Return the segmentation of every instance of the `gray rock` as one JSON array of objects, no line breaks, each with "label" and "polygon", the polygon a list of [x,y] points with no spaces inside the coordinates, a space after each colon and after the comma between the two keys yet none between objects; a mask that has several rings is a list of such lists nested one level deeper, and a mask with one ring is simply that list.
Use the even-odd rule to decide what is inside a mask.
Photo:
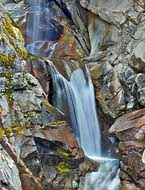
[{"label": "gray rock", "polygon": [[145,106],[145,74],[141,74],[141,73],[137,75],[135,81],[135,82],[137,86],[138,101],[142,106]]},{"label": "gray rock", "polygon": [[14,163],[14,162],[2,148],[0,145],[0,189],[3,190],[20,190],[21,186],[21,183],[19,178],[19,174],[17,168]]},{"label": "gray rock", "polygon": [[131,65],[136,69],[141,72],[143,71],[143,72],[145,71],[144,66],[145,68],[145,49],[144,51],[145,47],[145,43],[144,42],[140,42],[135,48],[133,54],[133,61]]}]

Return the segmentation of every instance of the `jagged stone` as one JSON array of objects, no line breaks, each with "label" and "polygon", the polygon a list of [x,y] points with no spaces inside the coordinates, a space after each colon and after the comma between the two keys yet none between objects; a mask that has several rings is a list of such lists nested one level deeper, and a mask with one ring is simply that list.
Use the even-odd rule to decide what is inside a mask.
[{"label": "jagged stone", "polygon": [[0,175],[0,189],[3,190],[17,190],[21,188],[21,184],[20,182],[18,170],[14,163],[14,162],[9,156],[4,149],[0,146]]},{"label": "jagged stone", "polygon": [[105,0],[103,1],[98,1],[100,0],[94,1],[82,0],[81,3],[81,5],[89,10],[90,10],[97,15],[98,15],[104,20],[107,22],[115,24],[123,24],[125,22],[126,18],[124,14],[123,13],[127,12],[127,10],[131,7],[131,3],[127,0],[124,0],[120,2],[119,0],[111,1],[106,2]]},{"label": "jagged stone", "polygon": [[135,48],[133,54],[133,61],[131,65],[133,66],[131,67],[133,67],[139,71],[145,71],[144,69],[145,63],[145,58],[144,60],[145,54],[145,50],[144,52],[145,47],[145,43],[144,42],[140,42]]},{"label": "jagged stone", "polygon": [[[116,135],[116,136],[119,140],[118,147],[121,158],[123,162],[120,175],[123,181],[124,180],[131,181],[136,184],[136,188],[143,189],[144,189],[144,183],[145,171],[144,158],[145,142],[144,144],[145,130],[144,128],[145,124],[145,109],[141,109],[124,115],[117,119],[115,123],[112,126],[109,131],[114,134]],[[133,188],[131,184],[124,187],[123,185],[122,188]]]}]

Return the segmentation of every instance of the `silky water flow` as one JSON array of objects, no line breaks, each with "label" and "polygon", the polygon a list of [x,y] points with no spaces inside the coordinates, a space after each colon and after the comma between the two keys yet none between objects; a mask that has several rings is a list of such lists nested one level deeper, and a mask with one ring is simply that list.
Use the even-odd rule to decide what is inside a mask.
[{"label": "silky water flow", "polygon": [[[98,120],[97,116],[95,99],[94,90],[90,75],[86,65],[84,69],[78,68],[71,73],[70,80],[67,80],[63,75],[59,73],[55,67],[52,62],[49,62],[49,70],[51,70],[51,74],[53,79],[53,85],[55,93],[56,106],[63,111],[66,117],[69,121],[78,142],[82,148],[86,156],[93,160],[100,163],[100,166],[98,172],[93,172],[86,175],[84,184],[81,190],[119,190],[120,180],[118,176],[119,160],[112,158],[103,157],[101,145],[101,134]],[[40,50],[39,45],[42,45],[44,39],[46,41],[46,32],[42,34],[40,30],[43,24],[41,21],[42,13],[48,17],[52,17],[53,16],[51,8],[52,7],[46,8],[47,3],[42,3],[42,0],[29,0],[30,5],[31,13],[27,23],[27,32],[29,37],[31,37],[31,42],[27,44],[26,49],[31,53],[40,56]],[[47,36],[50,36],[48,31]]]},{"label": "silky water flow", "polygon": [[56,106],[64,112],[66,116],[69,120],[79,144],[82,148],[86,156],[93,160],[100,163],[100,166],[98,172],[94,172],[87,175],[85,179],[85,183],[82,190],[119,190],[120,182],[119,175],[118,177],[119,160],[112,158],[108,157],[103,157],[101,146],[101,135],[96,109],[94,90],[92,82],[87,65],[85,67],[85,72],[80,68],[79,68],[72,72],[70,80],[68,80],[62,75],[58,72],[52,62],[48,64],[50,66],[53,79],[54,86],[56,94]]}]

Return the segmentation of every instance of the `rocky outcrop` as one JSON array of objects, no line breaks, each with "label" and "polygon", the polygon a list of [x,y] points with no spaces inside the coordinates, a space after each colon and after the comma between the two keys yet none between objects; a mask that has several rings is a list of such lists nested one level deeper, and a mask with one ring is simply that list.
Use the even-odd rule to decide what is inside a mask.
[{"label": "rocky outcrop", "polygon": [[[118,139],[119,142],[117,146],[119,151],[120,157],[123,163],[120,174],[120,176],[123,181],[122,183],[124,184],[122,188],[127,189],[133,188],[137,189],[137,188],[141,189],[145,189],[144,183],[145,184],[144,178],[145,180],[145,166],[144,153],[145,145],[144,141],[145,137],[145,132],[144,128],[145,124],[145,109],[141,109],[127,114],[120,117],[115,122],[110,129],[110,133],[114,134]],[[132,187],[135,185],[138,187]]]},{"label": "rocky outcrop", "polygon": [[[144,45],[142,41],[144,39],[143,35],[144,19],[144,4],[142,0],[138,2],[125,0],[121,1],[116,0],[107,2],[105,1],[87,1],[83,0],[85,1],[81,1],[81,5],[96,15],[95,19],[89,16],[91,21],[90,28],[90,35],[98,34],[98,36],[95,35],[91,40],[92,44],[91,48],[91,52],[88,58],[91,69],[92,75],[96,84],[96,95],[102,109],[104,113],[105,113],[113,118],[115,118],[129,110],[136,109],[141,106],[145,106],[144,101],[144,84],[143,80],[144,72],[143,65]],[[97,27],[95,32],[95,26]],[[95,78],[95,73],[97,74]],[[94,23],[92,20],[94,19]],[[141,80],[137,79],[141,78]]]}]

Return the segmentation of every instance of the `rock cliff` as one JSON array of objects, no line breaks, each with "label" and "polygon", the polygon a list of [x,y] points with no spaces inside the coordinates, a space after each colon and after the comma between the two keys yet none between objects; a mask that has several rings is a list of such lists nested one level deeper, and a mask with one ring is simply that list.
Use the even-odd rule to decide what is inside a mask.
[{"label": "rock cliff", "polygon": [[[53,1],[54,17],[53,23],[57,29],[55,39],[51,40],[46,37],[41,44],[39,54],[40,58],[28,54],[24,47],[24,40],[21,31],[27,44],[31,43],[26,24],[28,19],[33,15],[29,6],[29,1],[2,1],[5,8],[11,15],[11,20],[6,12],[1,9],[0,14],[0,86],[1,90],[0,103],[3,111],[2,116],[2,120],[4,128],[19,127],[17,126],[27,127],[21,136],[30,136],[23,139],[16,137],[11,138],[12,143],[18,154],[33,174],[42,179],[43,185],[53,189],[62,188],[67,190],[73,184],[76,189],[79,182],[79,176],[94,167],[88,160],[86,166],[84,163],[84,158],[71,130],[66,122],[62,113],[47,102],[47,97],[52,104],[54,94],[52,85],[51,76],[48,70],[46,57],[51,54],[50,58],[54,63],[58,69],[65,77],[69,78],[72,73],[66,73],[64,68],[67,64],[72,65],[75,61],[75,66],[80,65],[88,64],[95,88],[97,104],[100,112],[106,123],[102,122],[103,130],[112,135],[114,139],[114,145],[122,162],[121,167],[120,175],[122,182],[122,190],[145,190],[145,144],[144,140],[145,130],[145,54],[145,4],[144,0],[81,0],[57,0]],[[1,185],[4,190],[12,187],[16,190],[20,187],[20,180],[18,179],[16,185],[10,177],[9,181],[5,176],[2,166],[7,161],[3,160],[1,164],[2,179],[0,178]],[[11,168],[7,168],[6,171],[11,178],[13,172],[18,173],[15,163]],[[43,13],[44,21],[47,22],[49,32],[52,30],[47,13]],[[1,155],[8,160],[8,164],[13,162],[2,149]],[[45,28],[41,28],[45,34]],[[73,176],[68,174],[75,172]],[[57,41],[57,46],[53,44]]]}]

